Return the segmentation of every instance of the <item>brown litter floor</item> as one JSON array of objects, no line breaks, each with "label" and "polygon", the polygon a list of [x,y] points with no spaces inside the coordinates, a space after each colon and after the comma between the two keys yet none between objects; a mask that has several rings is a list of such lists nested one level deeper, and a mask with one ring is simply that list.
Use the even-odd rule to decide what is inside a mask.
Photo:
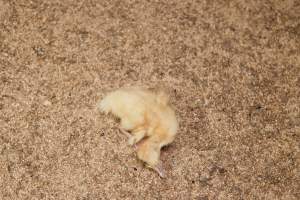
[{"label": "brown litter floor", "polygon": [[[300,163],[299,147],[300,139],[299,97],[300,79],[300,2],[296,0],[279,1],[275,0],[228,1],[218,0],[137,1],[131,0],[63,0],[40,1],[36,0],[0,0],[0,200],[38,199],[76,199],[81,200],[104,199],[147,199],[204,200],[227,199],[299,199]],[[109,91],[124,85],[140,85],[150,87],[162,87],[170,93],[172,102],[180,119],[180,130],[175,142],[163,151],[162,157],[168,176],[164,181],[145,167],[136,159],[133,149],[127,146],[125,136],[118,132],[117,124],[112,118],[104,116],[95,109],[96,102]]]}]

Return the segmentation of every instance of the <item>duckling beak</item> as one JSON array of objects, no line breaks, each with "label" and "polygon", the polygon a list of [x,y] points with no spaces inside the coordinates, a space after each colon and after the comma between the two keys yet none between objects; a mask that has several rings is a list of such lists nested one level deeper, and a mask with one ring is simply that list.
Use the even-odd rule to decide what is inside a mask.
[{"label": "duckling beak", "polygon": [[161,178],[166,178],[166,173],[164,169],[161,160],[157,165],[153,167],[149,166],[148,167],[154,170],[154,171],[158,173]]}]

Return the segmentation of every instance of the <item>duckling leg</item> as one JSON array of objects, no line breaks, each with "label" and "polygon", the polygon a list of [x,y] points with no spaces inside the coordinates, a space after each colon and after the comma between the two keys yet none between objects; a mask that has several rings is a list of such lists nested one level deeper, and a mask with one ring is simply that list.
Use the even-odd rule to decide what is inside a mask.
[{"label": "duckling leg", "polygon": [[135,145],[139,142],[145,137],[146,133],[146,131],[142,129],[138,130],[134,130],[132,133],[132,136],[130,137],[128,141],[129,145]]},{"label": "duckling leg", "polygon": [[119,128],[120,132],[127,136],[129,138],[133,136],[129,133],[129,132],[122,128]]},{"label": "duckling leg", "polygon": [[134,147],[135,150],[139,149],[138,148],[138,142],[140,142],[143,138],[145,136],[145,132],[141,131],[134,131],[131,133],[130,133],[124,129],[123,128],[119,128],[122,133],[128,137],[128,143],[129,145]]}]

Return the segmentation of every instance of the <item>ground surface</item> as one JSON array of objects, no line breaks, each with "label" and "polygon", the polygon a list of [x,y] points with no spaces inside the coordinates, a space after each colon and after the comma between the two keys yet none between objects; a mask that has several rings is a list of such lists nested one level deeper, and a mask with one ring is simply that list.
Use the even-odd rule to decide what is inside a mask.
[{"label": "ground surface", "polygon": [[[97,0],[32,1],[22,0],[0,0],[0,200],[29,199],[181,199],[213,200],[218,199],[274,199],[295,200],[300,198],[299,147],[300,138],[299,134],[300,40],[300,2],[295,0],[280,1],[274,0],[227,1],[219,0],[136,1],[132,0],[107,1]],[[161,87],[169,92],[180,121],[180,130],[175,142],[164,150],[162,157],[169,177],[163,180],[142,165],[136,158],[133,150],[126,143],[126,137],[118,132],[116,122],[95,110],[95,103],[109,91],[124,85],[140,85],[150,87]]]}]

